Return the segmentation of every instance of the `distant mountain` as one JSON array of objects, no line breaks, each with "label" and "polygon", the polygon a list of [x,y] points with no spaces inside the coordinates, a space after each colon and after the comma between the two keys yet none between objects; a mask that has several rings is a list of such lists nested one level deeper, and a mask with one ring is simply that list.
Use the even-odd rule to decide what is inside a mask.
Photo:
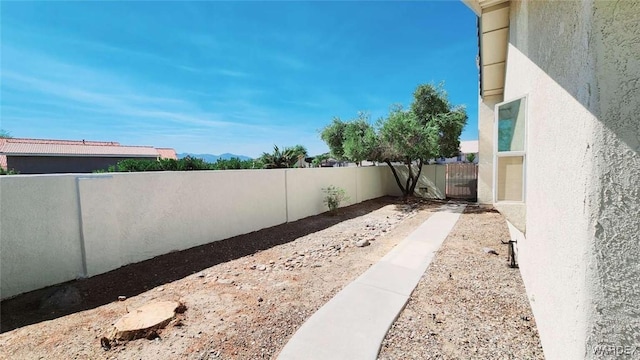
[{"label": "distant mountain", "polygon": [[177,154],[179,160],[187,156],[195,157],[196,158],[200,158],[206,161],[206,162],[213,163],[217,162],[220,158],[227,160],[235,157],[241,160],[249,160],[253,158],[247,156],[228,153],[218,155],[210,154],[204,154],[182,153]]}]

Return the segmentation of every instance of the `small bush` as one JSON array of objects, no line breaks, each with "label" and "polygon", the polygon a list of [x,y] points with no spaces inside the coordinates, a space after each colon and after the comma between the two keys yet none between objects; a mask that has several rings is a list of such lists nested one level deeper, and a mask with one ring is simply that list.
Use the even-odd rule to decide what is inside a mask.
[{"label": "small bush", "polygon": [[328,187],[322,189],[325,194],[324,201],[323,199],[324,204],[328,207],[331,214],[336,214],[339,207],[342,201],[348,201],[349,197],[346,195],[346,191],[344,189],[331,185]]},{"label": "small bush", "polygon": [[2,168],[0,168],[0,175],[15,175],[19,174],[19,172],[14,170],[15,169],[10,169],[6,170]]}]

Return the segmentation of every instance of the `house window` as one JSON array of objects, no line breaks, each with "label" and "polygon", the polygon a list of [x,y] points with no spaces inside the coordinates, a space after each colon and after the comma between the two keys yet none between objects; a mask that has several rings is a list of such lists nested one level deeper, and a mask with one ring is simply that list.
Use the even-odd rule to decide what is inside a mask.
[{"label": "house window", "polygon": [[494,202],[525,202],[525,175],[526,153],[526,97],[511,101],[502,103],[496,105],[495,113],[496,119],[495,123],[494,142]]}]

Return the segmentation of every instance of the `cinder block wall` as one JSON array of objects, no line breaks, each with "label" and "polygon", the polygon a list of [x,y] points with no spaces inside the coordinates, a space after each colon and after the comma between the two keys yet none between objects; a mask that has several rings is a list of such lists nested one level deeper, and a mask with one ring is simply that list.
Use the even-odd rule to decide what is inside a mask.
[{"label": "cinder block wall", "polygon": [[[335,168],[128,173],[101,174],[35,175],[0,176],[0,299],[81,277],[92,276],[176,250],[181,250],[326,212],[322,189],[332,185],[345,189],[350,199],[341,205],[346,206],[382,196],[398,194],[397,186],[387,166]],[[433,188],[431,192],[444,194],[444,172],[426,169],[422,183]],[[437,175],[442,178],[428,178]]]}]

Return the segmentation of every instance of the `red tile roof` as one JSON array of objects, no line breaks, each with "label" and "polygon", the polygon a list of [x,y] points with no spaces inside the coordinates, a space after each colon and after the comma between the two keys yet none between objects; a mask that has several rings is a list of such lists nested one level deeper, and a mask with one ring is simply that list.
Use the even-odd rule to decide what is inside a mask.
[{"label": "red tile roof", "polygon": [[160,156],[160,158],[167,159],[172,159],[177,160],[177,155],[175,150],[171,148],[156,148]]},{"label": "red tile roof", "polygon": [[94,141],[76,140],[67,140],[45,139],[19,138],[0,138],[0,146],[6,142],[17,143],[40,144],[57,144],[80,145],[93,145],[116,146],[120,146],[119,142]]},{"label": "red tile roof", "polygon": [[177,155],[174,149],[168,148],[161,148],[157,149],[150,146],[123,146],[116,142],[73,140],[38,139],[20,138],[0,138],[0,165],[3,169],[7,169],[7,155],[14,156],[71,156],[94,157],[143,157],[148,158],[157,157],[173,159],[177,159]]},{"label": "red tile roof", "polygon": [[130,146],[85,145],[71,144],[46,144],[36,143],[6,142],[0,148],[0,154],[18,156],[98,156],[102,157],[113,156],[142,157],[157,157],[160,155],[154,147]]}]

